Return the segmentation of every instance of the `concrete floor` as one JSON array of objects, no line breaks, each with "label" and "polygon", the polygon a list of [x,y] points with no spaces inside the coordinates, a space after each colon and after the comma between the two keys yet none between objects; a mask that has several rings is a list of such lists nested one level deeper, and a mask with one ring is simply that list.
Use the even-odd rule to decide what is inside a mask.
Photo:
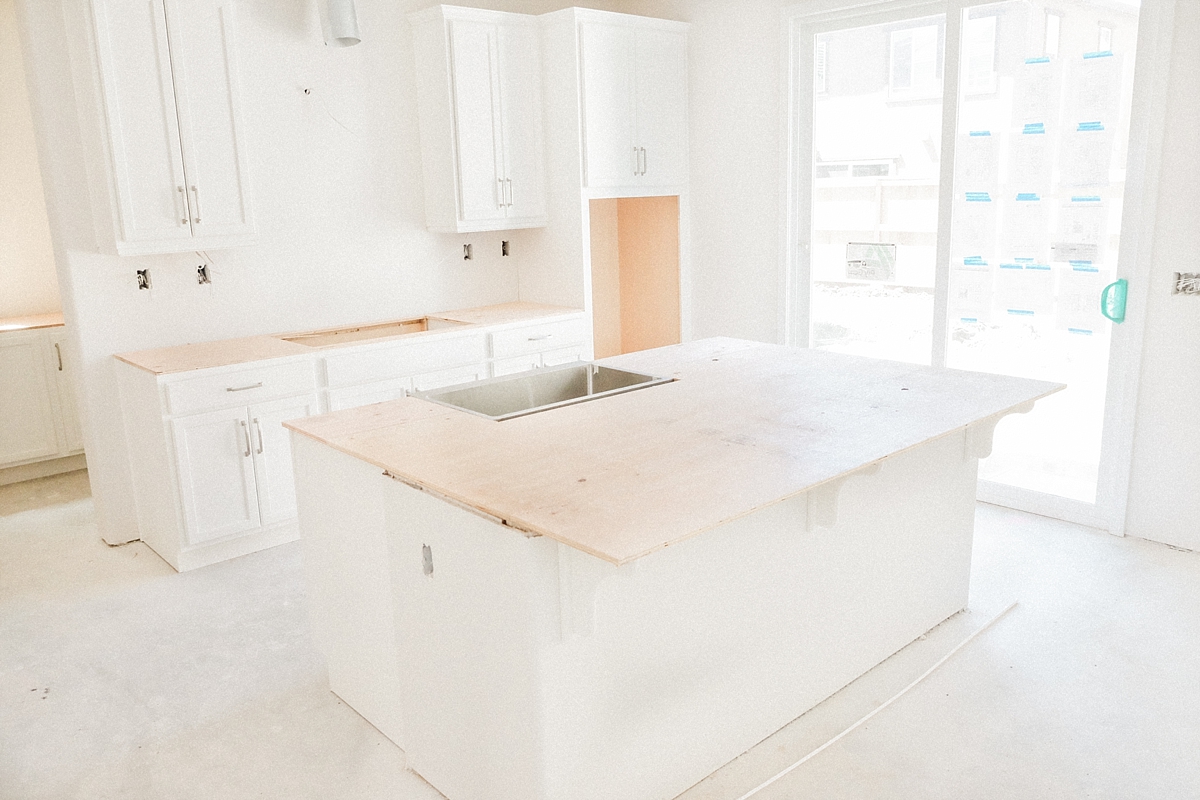
[{"label": "concrete floor", "polygon": [[[110,549],[96,535],[85,473],[76,473],[0,488],[0,799],[156,800],[286,798],[426,800],[441,796],[404,767],[403,754],[327,690],[322,663],[307,632],[299,547],[291,544],[178,576],[141,543]],[[1020,605],[893,706],[754,798],[758,800],[786,798],[1156,798],[1200,798],[1200,587],[1200,555],[984,505],[978,509],[971,607],[687,792],[681,800],[733,800],[806,754],[885,701],[1014,599]]]}]

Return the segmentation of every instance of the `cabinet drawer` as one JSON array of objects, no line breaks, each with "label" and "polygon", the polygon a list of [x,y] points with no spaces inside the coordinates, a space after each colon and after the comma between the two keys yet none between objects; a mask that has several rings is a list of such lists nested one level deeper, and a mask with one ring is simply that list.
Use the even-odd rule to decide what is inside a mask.
[{"label": "cabinet drawer", "polygon": [[483,363],[452,369],[444,370],[415,377],[413,381],[415,391],[427,391],[454,385],[476,381],[487,377],[487,366]]},{"label": "cabinet drawer", "polygon": [[560,365],[576,361],[582,360],[583,356],[583,345],[580,343],[573,346],[552,351],[542,354],[542,366],[548,367]]},{"label": "cabinet drawer", "polygon": [[469,336],[455,336],[415,341],[325,355],[326,374],[329,386],[334,387],[357,385],[430,372],[440,369],[468,365],[486,360],[486,341],[483,333]]},{"label": "cabinet drawer", "polygon": [[412,380],[408,378],[390,380],[359,386],[330,390],[328,393],[329,411],[336,411],[393,400],[403,397],[412,387]]},{"label": "cabinet drawer", "polygon": [[504,359],[526,354],[559,349],[585,341],[587,334],[587,323],[582,317],[572,319],[550,322],[498,331],[491,334],[493,358]]},{"label": "cabinet drawer", "polygon": [[496,377],[518,373],[530,370],[541,366],[541,354],[534,353],[512,358],[495,360],[492,364],[492,376]]},{"label": "cabinet drawer", "polygon": [[314,363],[310,360],[231,371],[224,371],[195,378],[170,381],[164,385],[168,412],[177,415],[248,404],[281,397],[313,392],[316,387]]}]

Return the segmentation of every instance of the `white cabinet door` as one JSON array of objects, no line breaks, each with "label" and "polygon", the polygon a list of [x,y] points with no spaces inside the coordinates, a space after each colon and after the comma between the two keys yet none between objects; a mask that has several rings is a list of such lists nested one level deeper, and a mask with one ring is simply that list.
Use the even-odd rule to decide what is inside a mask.
[{"label": "white cabinet door", "polygon": [[79,417],[75,386],[74,360],[68,356],[68,337],[60,328],[49,334],[48,341],[52,349],[53,360],[52,365],[56,377],[59,415],[63,434],[63,455],[79,452],[83,450],[83,439]]},{"label": "white cabinet door", "polygon": [[547,213],[543,150],[540,39],[537,27],[530,23],[517,22],[500,26],[498,31],[501,126],[504,163],[503,178],[507,183],[507,217],[511,220],[545,218]]},{"label": "white cabinet door", "polygon": [[59,443],[56,431],[53,395],[55,389],[45,347],[46,342],[40,330],[26,333],[10,333],[0,337],[0,466],[53,456],[59,452]]},{"label": "white cabinet door", "polygon": [[636,36],[636,145],[641,148],[642,163],[637,184],[642,185],[678,185],[687,181],[688,128],[687,123],[687,36],[680,32],[648,28],[638,30]]},{"label": "white cabinet door", "polygon": [[449,21],[450,54],[454,96],[454,122],[457,147],[457,173],[459,188],[459,219],[467,222],[505,218],[505,199],[498,127],[500,122],[497,25],[486,22],[456,19]]},{"label": "white cabinet door", "polygon": [[249,408],[254,456],[254,467],[261,524],[267,525],[295,518],[297,514],[295,490],[289,432],[282,426],[283,422],[308,416],[319,411],[316,396],[296,397],[256,405]]},{"label": "white cabinet door", "polygon": [[253,232],[249,201],[245,147],[241,136],[237,91],[238,81],[234,26],[234,0],[166,0],[170,53],[192,228],[198,246],[205,244],[199,239],[245,235]]},{"label": "white cabinet door", "polygon": [[635,34],[631,28],[621,25],[592,22],[580,23],[579,37],[584,115],[585,163],[586,184],[591,187],[627,186],[633,183],[638,159],[635,144],[634,109]]},{"label": "white cabinet door", "polygon": [[154,243],[189,243],[191,233],[165,17],[161,2],[150,0],[105,0],[94,4],[95,35],[104,95],[115,190],[119,233],[122,243],[136,246]]},{"label": "white cabinet door", "polygon": [[193,545],[258,528],[260,523],[249,421],[245,406],[174,419],[171,424],[174,443],[179,487],[188,544]]}]

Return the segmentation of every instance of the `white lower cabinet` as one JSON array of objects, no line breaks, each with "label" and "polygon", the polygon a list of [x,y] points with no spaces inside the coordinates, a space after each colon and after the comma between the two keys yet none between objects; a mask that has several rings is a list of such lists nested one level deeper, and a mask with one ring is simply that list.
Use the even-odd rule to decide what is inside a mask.
[{"label": "white lower cabinet", "polygon": [[75,455],[82,452],[83,445],[74,392],[70,379],[70,362],[66,354],[66,338],[61,327],[0,333],[0,469]]}]

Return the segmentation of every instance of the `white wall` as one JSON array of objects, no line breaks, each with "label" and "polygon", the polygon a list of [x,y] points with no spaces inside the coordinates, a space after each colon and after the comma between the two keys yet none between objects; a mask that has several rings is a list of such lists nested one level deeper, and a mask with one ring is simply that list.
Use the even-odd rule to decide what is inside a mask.
[{"label": "white wall", "polygon": [[14,0],[0,0],[0,318],[60,311],[59,294],[30,106],[16,16]]},{"label": "white wall", "polygon": [[[518,299],[519,261],[535,257],[536,231],[460,236],[425,231],[412,49],[405,13],[431,4],[426,0],[357,0],[363,44],[343,50],[323,46],[317,0],[244,0],[237,4],[242,98],[261,244],[211,253],[212,286],[195,283],[196,255],[118,257],[98,254],[97,237],[112,237],[108,228],[94,231],[87,203],[89,173],[96,182],[104,173],[87,157],[80,138],[101,135],[88,110],[96,76],[89,63],[77,71],[74,91],[66,38],[81,26],[81,0],[17,0],[31,91],[64,307],[83,369],[82,412],[90,472],[101,531],[110,542],[137,537],[112,355],[119,352],[189,342],[390,318]],[[479,4],[536,14],[569,4],[539,0]],[[134,270],[150,268],[154,290],[137,291]],[[475,260],[462,261],[462,243],[474,242]],[[511,240],[513,256],[500,260],[500,239]]]},{"label": "white wall", "polygon": [[1163,148],[1154,249],[1154,263],[1148,303],[1126,533],[1200,551],[1200,395],[1200,296],[1172,295],[1173,272],[1200,272],[1197,262],[1197,244],[1200,240],[1200,83],[1200,2],[1181,0],[1176,10],[1166,129]]}]

